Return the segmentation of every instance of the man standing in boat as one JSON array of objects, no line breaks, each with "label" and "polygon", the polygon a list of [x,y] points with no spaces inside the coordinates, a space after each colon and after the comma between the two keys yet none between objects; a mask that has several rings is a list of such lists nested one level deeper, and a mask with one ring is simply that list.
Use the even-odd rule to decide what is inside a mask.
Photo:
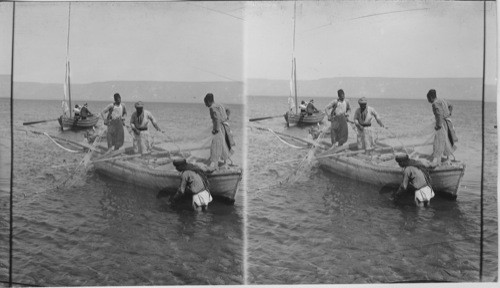
[{"label": "man standing in boat", "polygon": [[[349,102],[345,98],[344,90],[340,89],[337,91],[338,99],[336,99],[326,106],[325,110],[325,114],[328,115],[328,120],[331,121],[331,138],[332,146],[335,146],[338,142],[338,146],[341,146],[348,141],[348,128],[347,124],[349,113],[351,110]],[[332,108],[331,112],[327,111]]]},{"label": "man standing in boat", "polygon": [[235,144],[229,125],[226,109],[220,104],[214,102],[214,95],[211,93],[207,93],[204,99],[205,105],[209,108],[214,130],[212,130],[213,137],[210,150],[210,166],[217,169],[219,168],[219,159],[226,165],[227,160],[231,161],[230,156],[234,153],[233,148]]},{"label": "man standing in boat", "polygon": [[92,114],[88,109],[88,104],[86,103],[85,103],[82,108],[81,106],[80,115],[83,120],[90,116],[92,116]]},{"label": "man standing in boat", "polygon": [[136,153],[146,154],[150,152],[152,144],[151,139],[150,133],[148,131],[148,126],[149,122],[158,130],[156,131],[162,132],[153,116],[149,111],[144,109],[144,104],[140,101],[135,103],[135,107],[136,111],[134,111],[131,117],[130,122],[131,128],[134,133],[133,146],[135,154]]},{"label": "man standing in boat", "polygon": [[[115,102],[108,105],[101,113],[104,120],[104,124],[108,126],[107,135],[107,140],[108,150],[114,147],[114,150],[118,150],[124,143],[124,134],[125,116],[127,115],[126,108],[121,102],[121,97],[119,93],[115,93],[114,98]],[[106,111],[107,115],[105,116]]]},{"label": "man standing in boat", "polygon": [[81,109],[79,105],[77,103],[73,109],[75,119],[80,117]]},{"label": "man standing in boat", "polygon": [[427,94],[428,102],[432,104],[432,108],[436,123],[435,128],[436,133],[435,135],[433,147],[432,162],[435,164],[441,164],[441,159],[444,155],[449,162],[449,156],[452,156],[456,148],[455,144],[458,140],[452,123],[450,119],[453,110],[453,106],[443,99],[437,99],[436,90],[432,89]]},{"label": "man standing in boat", "polygon": [[303,100],[302,99],[300,106],[299,104],[300,113],[302,114],[306,114],[307,105],[305,101]]},{"label": "man standing in boat", "polygon": [[397,191],[394,192],[392,196],[393,201],[397,201],[400,197],[402,193],[406,191],[410,186],[415,192],[414,199],[417,206],[421,207],[429,205],[431,200],[435,194],[431,186],[431,181],[429,173],[426,167],[421,162],[411,159],[410,160],[408,154],[397,155],[395,159],[399,166],[403,168],[403,180]]},{"label": "man standing in boat", "polygon": [[357,143],[358,149],[365,149],[366,154],[370,154],[374,147],[374,141],[373,136],[374,132],[372,127],[372,121],[374,118],[381,127],[385,128],[377,112],[372,107],[367,105],[367,100],[364,96],[358,100],[360,108],[355,111],[354,118],[354,122],[358,130]]},{"label": "man standing in boat", "polygon": [[306,108],[307,115],[311,116],[313,113],[317,113],[319,112],[317,108],[316,108],[314,104],[314,100],[312,98],[307,105]]},{"label": "man standing in boat", "polygon": [[175,201],[182,197],[187,190],[192,194],[192,206],[194,210],[201,210],[205,211],[208,207],[208,204],[212,201],[212,197],[209,191],[209,186],[207,177],[204,171],[200,168],[193,164],[187,163],[186,159],[182,159],[178,160],[174,160],[173,163],[177,171],[181,172],[181,183],[176,193],[171,200]]},{"label": "man standing in boat", "polygon": [[300,114],[299,121],[297,122],[301,123],[303,119],[307,114],[307,111],[308,103],[307,103],[303,100],[302,99],[300,106],[299,104]]}]

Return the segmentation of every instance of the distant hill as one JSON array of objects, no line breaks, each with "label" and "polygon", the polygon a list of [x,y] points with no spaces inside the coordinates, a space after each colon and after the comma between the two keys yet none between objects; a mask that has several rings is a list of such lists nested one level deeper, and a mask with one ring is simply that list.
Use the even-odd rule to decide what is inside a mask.
[{"label": "distant hill", "polygon": [[[243,104],[243,82],[165,82],[143,81],[109,81],[103,82],[84,84],[71,84],[71,91],[72,99],[76,101],[109,100],[113,100],[113,94],[117,92],[122,96],[122,100],[128,102],[142,101],[163,102],[203,103],[204,96],[208,93],[213,93],[217,102],[226,103]],[[50,84],[30,82],[14,82],[14,97],[17,99],[62,99],[63,95],[63,84]],[[10,76],[0,75],[0,97],[10,97]]]},{"label": "distant hill", "polygon": [[[340,78],[327,78],[315,80],[307,80],[297,81],[297,88],[298,94],[302,97],[333,97],[337,95],[337,90],[341,88],[345,91],[347,97],[357,98],[361,97],[382,98],[416,99],[425,98],[429,89],[436,89],[438,96],[449,99],[464,100],[474,100],[481,101],[482,97],[482,78],[394,78],[372,77],[342,77]],[[258,96],[288,96],[290,92],[290,84],[288,80],[249,79],[247,82],[247,95]],[[486,101],[496,101],[496,85],[486,85]]]},{"label": "distant hill", "polygon": [[[144,81],[113,81],[84,84],[72,84],[72,98],[76,101],[112,100],[112,95],[116,92],[120,93],[124,101],[133,102],[138,100],[156,102],[194,102],[203,103],[203,97],[209,92],[214,93],[216,101],[223,103],[243,104],[244,87],[249,95],[254,96],[288,96],[290,83],[286,80],[248,79],[245,88],[243,82],[166,82]],[[343,88],[347,97],[352,98],[366,97],[375,98],[424,99],[428,90],[433,88],[437,90],[438,96],[448,99],[482,101],[482,78],[394,78],[372,77],[340,77],[298,81],[298,92],[301,97],[334,97],[338,89]],[[62,99],[63,91],[63,84],[50,84],[30,82],[15,82],[15,99]],[[0,75],[0,98],[10,97],[10,75]],[[486,85],[486,101],[495,102],[497,97],[496,85]]]}]

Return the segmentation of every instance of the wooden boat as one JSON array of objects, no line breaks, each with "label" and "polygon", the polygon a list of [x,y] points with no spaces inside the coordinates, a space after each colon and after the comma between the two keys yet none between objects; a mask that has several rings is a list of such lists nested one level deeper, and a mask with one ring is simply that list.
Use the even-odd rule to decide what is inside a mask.
[{"label": "wooden boat", "polygon": [[[94,160],[93,163],[96,172],[112,179],[131,184],[136,186],[157,191],[164,190],[174,191],[179,187],[180,181],[180,174],[172,164],[173,160],[169,157],[161,157],[161,153],[150,156],[145,156],[131,155],[123,157],[116,157],[116,160],[105,161],[99,160]],[[242,178],[242,169],[233,165],[230,169],[222,169],[207,174],[210,192],[214,198],[230,203],[234,203],[239,184]],[[167,152],[164,156],[169,154]]]},{"label": "wooden boat", "polygon": [[[79,118],[72,115],[71,91],[70,76],[69,46],[70,27],[70,23],[71,3],[69,3],[68,25],[67,48],[66,71],[65,75],[64,90],[64,96],[62,101],[63,113],[58,119],[58,122],[63,130],[65,126],[71,129],[86,129],[94,127],[98,123],[99,117],[91,114],[84,119]],[[65,102],[68,101],[68,103]]]},{"label": "wooden boat", "polygon": [[97,123],[99,119],[99,117],[95,115],[90,116],[85,119],[77,118],[65,115],[61,115],[58,119],[60,125],[63,130],[65,126],[71,129],[86,129],[94,127]]},{"label": "wooden boat", "polygon": [[[375,153],[370,156],[363,154],[364,150],[359,151],[355,151],[355,145],[352,144],[341,149],[335,149],[331,151],[324,151],[316,155],[321,168],[332,173],[355,180],[383,187],[391,186],[398,187],[402,181],[402,169],[395,160],[392,147],[386,147],[375,149]],[[451,161],[451,163],[441,165],[429,170],[431,178],[431,184],[436,193],[446,196],[452,199],[456,199],[458,195],[458,189],[465,170],[466,165],[462,162],[458,161]]]},{"label": "wooden boat", "polygon": [[[310,125],[319,123],[325,118],[325,113],[320,111],[311,115],[302,115],[298,109],[297,83],[296,66],[296,60],[294,56],[292,56],[292,70],[290,84],[290,94],[288,102],[290,106],[289,110],[284,114],[284,117],[288,127],[290,124],[301,125]],[[296,7],[296,0],[294,6],[293,31],[293,54],[295,49],[295,29]]]},{"label": "wooden boat", "polygon": [[313,113],[312,115],[302,115],[299,113],[295,113],[288,111],[290,112],[285,113],[284,116],[287,123],[287,125],[293,124],[300,125],[310,125],[319,123],[323,120],[325,116],[324,112]]}]

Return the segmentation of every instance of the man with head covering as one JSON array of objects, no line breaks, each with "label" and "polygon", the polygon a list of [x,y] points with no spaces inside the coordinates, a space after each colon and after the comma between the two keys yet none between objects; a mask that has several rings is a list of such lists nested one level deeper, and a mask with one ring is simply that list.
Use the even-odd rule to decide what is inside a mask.
[{"label": "man with head covering", "polygon": [[210,166],[218,169],[219,165],[219,161],[222,161],[225,165],[227,160],[231,161],[230,156],[232,155],[235,144],[228,121],[229,120],[225,108],[220,104],[214,102],[214,95],[211,93],[207,93],[204,99],[205,105],[209,108],[213,126],[212,132],[213,136],[210,152]]},{"label": "man with head covering", "polygon": [[303,100],[302,99],[300,106],[299,104],[300,114],[299,121],[297,122],[301,123],[302,122],[304,117],[307,115],[307,111],[308,103],[307,103]]},{"label": "man with head covering", "polygon": [[142,101],[140,101],[135,103],[135,107],[136,111],[134,111],[131,117],[130,121],[130,125],[133,132],[133,147],[135,153],[145,154],[151,152],[152,145],[151,136],[148,130],[148,125],[150,121],[157,131],[161,131],[155,119],[150,111],[143,109],[144,105]]},{"label": "man with head covering", "polygon": [[80,116],[81,111],[81,107],[79,105],[75,105],[75,107],[73,109],[74,114],[75,118]]},{"label": "man with head covering", "polygon": [[307,104],[304,100],[302,100],[300,105],[299,106],[300,112],[304,114],[306,114]]},{"label": "man with head covering", "polygon": [[307,105],[306,108],[306,112],[308,116],[309,114],[309,116],[313,114],[313,113],[317,113],[319,112],[317,108],[316,108],[314,104],[314,100],[312,98]]},{"label": "man with head covering", "polygon": [[456,142],[458,141],[453,124],[450,118],[453,110],[453,106],[443,99],[437,99],[436,90],[432,89],[427,94],[428,102],[432,104],[432,108],[436,123],[435,126],[435,135],[433,147],[433,158],[432,162],[439,165],[443,156],[448,160],[456,149]]},{"label": "man with head covering", "polygon": [[80,114],[82,119],[86,119],[88,116],[92,116],[92,114],[88,109],[88,105],[86,102],[81,109]]},{"label": "man with head covering", "polygon": [[[121,102],[121,97],[119,93],[114,93],[114,102],[105,107],[101,113],[101,115],[104,120],[104,124],[108,126],[107,133],[107,141],[108,149],[114,148],[114,150],[118,150],[123,145],[124,141],[124,131],[123,127],[125,124],[125,117],[127,114],[126,107]],[[106,111],[107,115],[105,116]]]},{"label": "man with head covering", "polygon": [[403,168],[403,180],[397,191],[393,192],[393,200],[396,201],[403,192],[410,188],[415,192],[414,198],[416,205],[420,207],[429,205],[431,200],[435,194],[431,186],[431,181],[429,173],[426,166],[420,162],[413,159],[409,159],[409,157],[406,153],[401,155],[397,155],[395,159],[399,166]]},{"label": "man with head covering", "polygon": [[177,170],[177,171],[181,172],[181,183],[176,193],[173,197],[173,200],[178,200],[187,190],[192,196],[192,206],[194,210],[205,210],[208,208],[208,204],[212,201],[212,197],[209,191],[209,185],[207,177],[203,170],[202,170],[197,166],[193,164],[187,163],[186,159],[177,159],[179,160],[174,160],[173,164]]},{"label": "man with head covering", "polygon": [[[351,110],[350,105],[347,99],[345,99],[345,95],[343,90],[339,89],[337,92],[339,98],[334,100],[326,106],[325,110],[325,114],[328,115],[328,120],[331,121],[331,138],[332,146],[335,146],[338,142],[338,146],[342,146],[343,144],[347,142],[348,136],[348,128],[347,124],[349,113]],[[331,111],[329,112],[329,108]]]},{"label": "man with head covering", "polygon": [[383,128],[385,127],[382,122],[377,112],[372,107],[367,105],[367,100],[364,96],[358,100],[360,108],[355,111],[354,118],[354,122],[358,130],[357,143],[358,149],[365,149],[366,153],[369,155],[374,148],[374,141],[373,136],[374,132],[372,127],[372,120],[375,119],[379,125]]}]

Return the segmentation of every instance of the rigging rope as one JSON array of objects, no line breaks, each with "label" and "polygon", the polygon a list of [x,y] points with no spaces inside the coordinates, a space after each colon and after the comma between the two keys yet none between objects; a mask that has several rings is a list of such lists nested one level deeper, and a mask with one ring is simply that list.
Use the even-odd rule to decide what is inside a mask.
[{"label": "rigging rope", "polygon": [[271,129],[269,127],[267,130],[273,134],[274,136],[278,138],[278,140],[279,140],[286,145],[292,148],[299,149],[304,149],[304,147],[300,147],[289,143],[284,140]]},{"label": "rigging rope", "polygon": [[79,153],[82,151],[72,150],[64,147],[58,143],[49,135],[45,132],[43,132],[43,136],[44,135],[47,137],[55,144],[60,148],[66,151],[73,153]]}]

